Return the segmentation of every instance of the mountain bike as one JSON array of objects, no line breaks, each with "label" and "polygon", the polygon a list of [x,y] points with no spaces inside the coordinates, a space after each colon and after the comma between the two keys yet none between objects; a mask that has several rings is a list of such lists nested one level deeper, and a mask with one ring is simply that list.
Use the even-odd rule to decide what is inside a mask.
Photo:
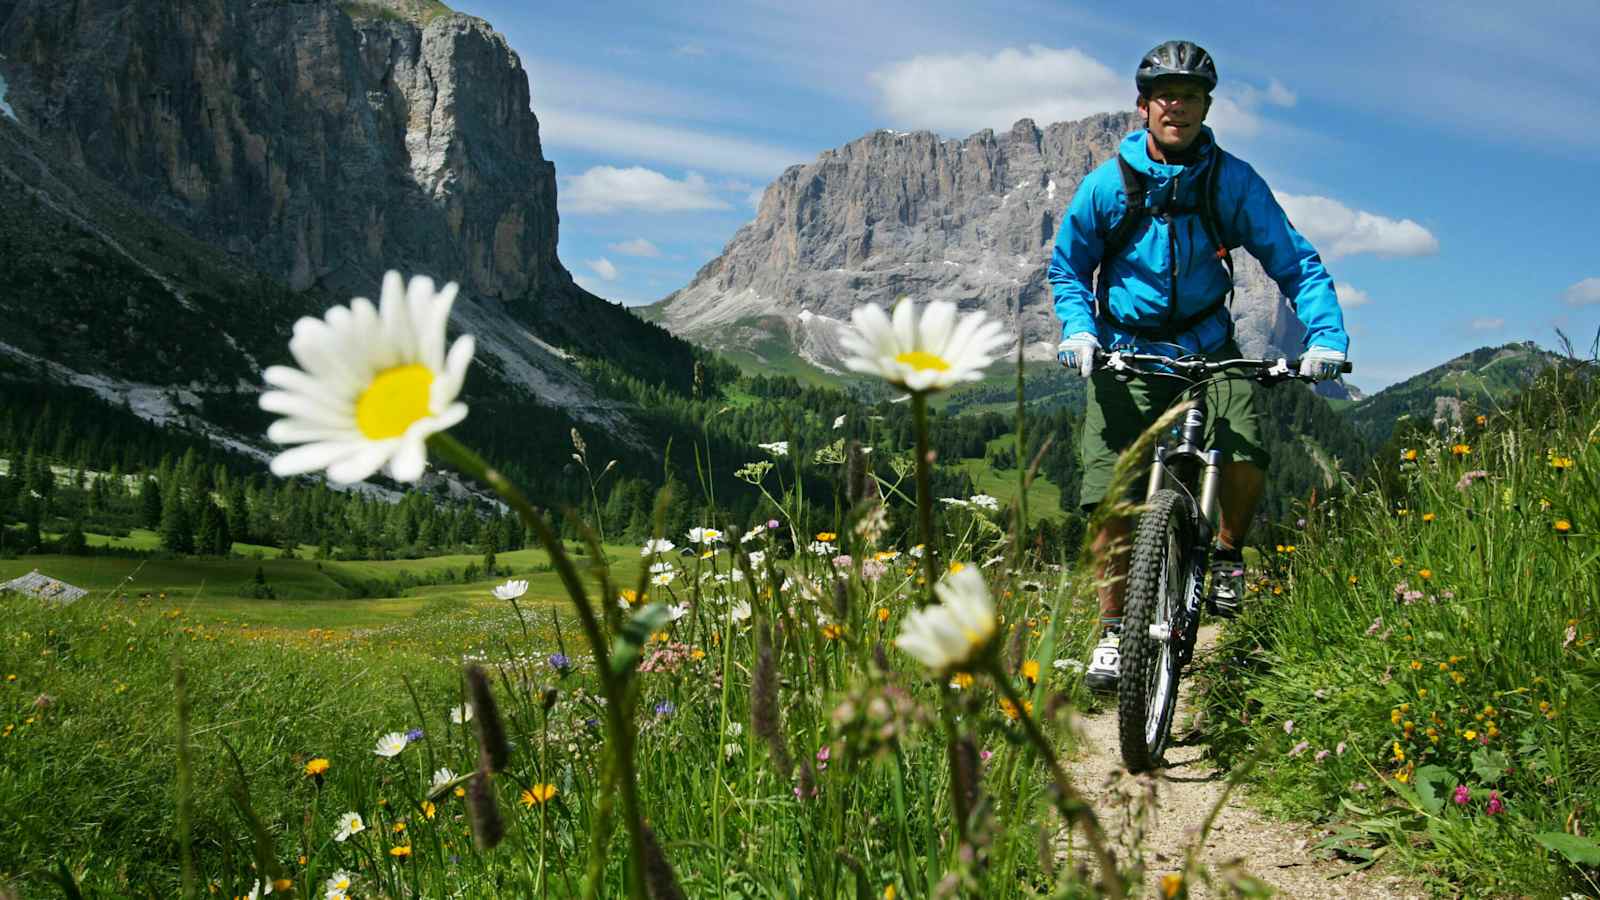
[{"label": "mountain bike", "polygon": [[[1207,591],[1206,579],[1220,514],[1219,498],[1221,453],[1205,445],[1207,419],[1206,387],[1222,380],[1253,380],[1264,385],[1313,379],[1299,375],[1299,360],[1173,358],[1150,354],[1096,351],[1096,366],[1116,373],[1119,379],[1139,378],[1152,381],[1177,379],[1195,402],[1173,433],[1178,445],[1157,441],[1143,508],[1133,535],[1124,604],[1118,707],[1120,749],[1124,763],[1132,773],[1157,768],[1168,743],[1182,672],[1192,659]],[[1347,361],[1341,372],[1352,371]]]}]

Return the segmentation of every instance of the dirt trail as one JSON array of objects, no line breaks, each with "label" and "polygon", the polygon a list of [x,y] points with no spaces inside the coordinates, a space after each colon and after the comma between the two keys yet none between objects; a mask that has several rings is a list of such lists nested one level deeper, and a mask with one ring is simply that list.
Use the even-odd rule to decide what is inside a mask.
[{"label": "dirt trail", "polygon": [[[1401,878],[1369,870],[1328,880],[1349,866],[1343,862],[1318,860],[1310,850],[1322,837],[1313,827],[1276,821],[1249,809],[1241,790],[1236,790],[1216,819],[1202,852],[1202,859],[1213,871],[1229,861],[1242,860],[1243,871],[1272,885],[1283,898],[1387,898],[1424,897],[1426,893]],[[1184,851],[1227,786],[1226,775],[1208,761],[1202,733],[1191,742],[1183,738],[1196,730],[1188,680],[1184,682],[1173,730],[1176,744],[1165,752],[1169,767],[1159,772],[1152,783],[1156,794],[1153,814],[1144,823],[1146,884],[1139,896],[1161,896],[1158,886],[1162,875],[1182,871]],[[1067,764],[1070,776],[1089,799],[1113,840],[1125,830],[1132,805],[1127,799],[1150,789],[1151,780],[1131,778],[1121,772],[1115,704],[1082,721],[1084,737],[1081,753]],[[1197,655],[1209,652],[1216,642],[1216,626],[1202,627]],[[1192,897],[1216,896],[1202,884],[1191,885]],[[1075,843],[1082,848],[1082,836],[1075,836]]]}]

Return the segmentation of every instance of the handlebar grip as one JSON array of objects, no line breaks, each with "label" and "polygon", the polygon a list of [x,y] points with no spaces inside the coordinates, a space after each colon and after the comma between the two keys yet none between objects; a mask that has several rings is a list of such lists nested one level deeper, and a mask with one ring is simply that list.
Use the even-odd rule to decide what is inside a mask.
[{"label": "handlebar grip", "polygon": [[1340,371],[1343,374],[1348,374],[1353,372],[1353,365],[1347,360],[1341,364]]}]

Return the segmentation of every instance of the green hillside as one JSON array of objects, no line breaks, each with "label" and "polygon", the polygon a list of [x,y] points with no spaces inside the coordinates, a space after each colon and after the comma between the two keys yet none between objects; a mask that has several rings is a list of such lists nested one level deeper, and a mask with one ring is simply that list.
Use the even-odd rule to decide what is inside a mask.
[{"label": "green hillside", "polygon": [[1409,420],[1430,428],[1437,417],[1454,424],[1461,416],[1493,411],[1506,405],[1534,379],[1537,374],[1559,357],[1530,342],[1522,342],[1493,347],[1483,347],[1416,375],[1343,409],[1344,413],[1358,432],[1375,446],[1384,443],[1401,420]]}]

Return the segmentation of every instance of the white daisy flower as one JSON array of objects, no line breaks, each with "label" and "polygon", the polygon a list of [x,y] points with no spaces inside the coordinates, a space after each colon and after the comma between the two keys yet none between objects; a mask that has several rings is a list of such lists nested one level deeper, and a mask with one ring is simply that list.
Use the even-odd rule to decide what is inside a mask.
[{"label": "white daisy flower", "polygon": [[528,588],[528,582],[524,580],[509,580],[493,588],[493,595],[500,600],[509,601],[519,598],[525,594]]},{"label": "white daisy flower", "polygon": [[895,643],[900,649],[935,671],[946,671],[966,666],[989,644],[998,629],[995,608],[982,575],[976,567],[967,566],[946,576],[934,586],[940,602],[908,613]]},{"label": "white daisy flower", "polygon": [[[675,576],[671,570],[667,570],[656,574],[651,577],[652,584],[659,586],[666,586],[671,584]],[[624,600],[624,608],[627,604]]]},{"label": "white daisy flower", "polygon": [[336,842],[344,842],[351,836],[366,830],[365,824],[359,813],[352,811],[340,816],[337,822],[337,828],[334,838]]},{"label": "white daisy flower", "polygon": [[347,897],[354,878],[353,874],[345,870],[338,869],[325,881],[325,900],[342,900]]},{"label": "white daisy flower", "polygon": [[1085,668],[1085,664],[1079,660],[1073,659],[1062,658],[1056,660],[1052,663],[1052,667],[1058,671],[1073,672],[1082,672]]},{"label": "white daisy flower", "polygon": [[753,551],[748,556],[751,568],[759,572],[759,568],[763,565],[766,555],[766,551]]},{"label": "white daisy flower", "polygon": [[672,573],[674,570],[673,564],[663,561],[654,563],[649,566],[649,572],[653,574]]},{"label": "white daisy flower", "polygon": [[841,332],[842,347],[851,355],[844,363],[853,371],[876,375],[913,393],[943,390],[961,382],[980,380],[984,370],[1010,340],[1001,321],[989,319],[983,311],[973,312],[957,319],[957,306],[944,300],[928,303],[919,319],[914,304],[907,299],[894,308],[893,319],[874,303],[856,307],[852,314],[853,328]]},{"label": "white daisy flower", "polygon": [[404,750],[408,743],[406,733],[393,732],[384,735],[378,740],[374,754],[388,758],[392,758]]},{"label": "white daisy flower", "polygon": [[257,900],[270,894],[274,891],[270,880],[264,881],[257,879],[254,883],[251,890],[246,896],[246,900]]},{"label": "white daisy flower", "polygon": [[261,409],[284,416],[268,427],[267,438],[279,444],[300,444],[279,454],[271,462],[271,471],[282,477],[325,469],[330,482],[357,483],[384,467],[396,481],[417,481],[426,466],[426,437],[454,426],[467,416],[468,408],[456,400],[474,352],[474,337],[461,335],[446,352],[446,326],[458,287],[453,282],[436,292],[433,279],[417,275],[404,285],[398,272],[385,274],[379,306],[360,296],[346,306],[333,306],[322,319],[303,317],[295,323],[288,348],[300,367],[270,366],[262,377],[271,388],[260,397]]},{"label": "white daisy flower", "polygon": [[691,542],[697,544],[709,544],[722,540],[722,535],[721,531],[713,528],[708,528],[696,527],[689,530],[688,537]]},{"label": "white daisy flower", "polygon": [[925,549],[923,544],[919,544],[912,547],[908,552],[912,557],[920,559],[924,556]]},{"label": "white daisy flower", "polygon": [[998,511],[1000,506],[998,499],[990,495],[984,494],[979,494],[968,499],[972,506],[989,511]]},{"label": "white daisy flower", "polygon": [[819,556],[831,556],[835,554],[837,548],[832,543],[824,541],[812,541],[808,546],[808,551]]},{"label": "white daisy flower", "polygon": [[471,704],[462,704],[451,709],[451,721],[456,724],[464,724],[470,721],[473,716],[473,712]]},{"label": "white daisy flower", "polygon": [[688,608],[686,604],[670,605],[666,611],[667,617],[669,621],[676,622],[685,616],[688,612]]},{"label": "white daisy flower", "polygon": [[671,541],[664,538],[652,539],[645,542],[641,549],[641,557],[645,557],[668,553],[675,549],[676,545]]},{"label": "white daisy flower", "polygon": [[741,600],[731,607],[729,614],[732,621],[737,623],[749,620],[752,614],[751,604],[746,600]]},{"label": "white daisy flower", "polygon": [[789,452],[789,444],[786,440],[768,443],[758,443],[757,447],[776,457],[786,457]]},{"label": "white daisy flower", "polygon": [[449,783],[459,776],[447,767],[438,769],[433,773],[431,783],[430,790],[437,789],[443,785]]},{"label": "white daisy flower", "polygon": [[939,501],[955,508],[965,508],[969,506],[969,501],[960,498],[948,497],[942,497]]},{"label": "white daisy flower", "polygon": [[846,414],[840,414],[833,422],[832,428],[836,430],[841,427],[845,423],[847,416]]},{"label": "white daisy flower", "polygon": [[768,530],[766,524],[757,524],[740,536],[740,543],[743,544],[757,539]]}]

